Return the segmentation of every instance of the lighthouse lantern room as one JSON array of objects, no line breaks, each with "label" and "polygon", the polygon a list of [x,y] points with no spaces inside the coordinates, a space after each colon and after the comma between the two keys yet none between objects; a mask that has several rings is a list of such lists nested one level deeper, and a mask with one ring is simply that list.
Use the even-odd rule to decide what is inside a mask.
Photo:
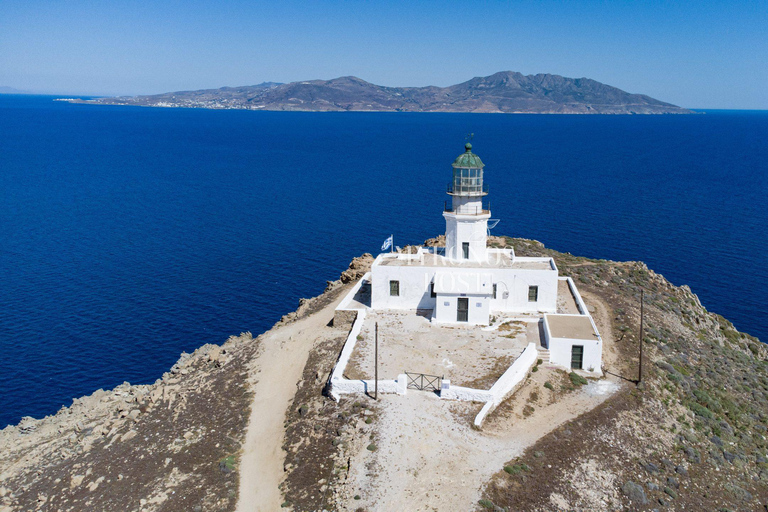
[{"label": "lighthouse lantern room", "polygon": [[452,165],[453,169],[453,178],[446,191],[451,197],[450,206],[447,202],[443,213],[446,223],[446,247],[445,256],[452,260],[484,261],[487,256],[486,244],[487,238],[487,224],[490,217],[490,211],[488,206],[483,204],[483,198],[488,194],[488,190],[483,181],[483,171],[484,165],[479,156],[473,153],[471,143],[466,143],[465,152],[455,159]]}]

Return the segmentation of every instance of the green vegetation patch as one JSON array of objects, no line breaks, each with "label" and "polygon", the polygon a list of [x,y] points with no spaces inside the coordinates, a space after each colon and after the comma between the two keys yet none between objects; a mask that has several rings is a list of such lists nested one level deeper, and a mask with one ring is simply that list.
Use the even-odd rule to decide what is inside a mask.
[{"label": "green vegetation patch", "polygon": [[530,471],[530,467],[524,463],[519,463],[521,464],[508,465],[503,468],[505,472],[511,475],[517,475],[521,473]]},{"label": "green vegetation patch", "polygon": [[588,383],[587,379],[583,377],[572,371],[569,375],[569,377],[573,385],[576,386],[586,385]]},{"label": "green vegetation patch", "polygon": [[219,466],[222,471],[226,473],[233,472],[236,468],[236,457],[233,455],[229,455],[220,461],[219,462]]}]

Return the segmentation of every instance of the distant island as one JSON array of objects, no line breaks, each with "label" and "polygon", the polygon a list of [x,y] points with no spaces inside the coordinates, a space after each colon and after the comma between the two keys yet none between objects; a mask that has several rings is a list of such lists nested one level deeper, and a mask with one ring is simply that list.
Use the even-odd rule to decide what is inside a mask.
[{"label": "distant island", "polygon": [[325,80],[314,80],[286,83],[266,82],[259,85],[167,93],[147,96],[101,98],[89,100],[73,99],[75,103],[169,107],[287,111],[368,111],[514,113],[583,114],[689,114],[693,111],[640,94],[632,94],[588,78],[571,78],[550,74],[524,75],[518,72],[504,71],[485,77],[477,77],[463,83],[446,87],[388,87],[376,85],[352,76]]},{"label": "distant island", "polygon": [[0,86],[0,94],[34,94],[33,92],[25,90],[22,90],[7,86]]}]

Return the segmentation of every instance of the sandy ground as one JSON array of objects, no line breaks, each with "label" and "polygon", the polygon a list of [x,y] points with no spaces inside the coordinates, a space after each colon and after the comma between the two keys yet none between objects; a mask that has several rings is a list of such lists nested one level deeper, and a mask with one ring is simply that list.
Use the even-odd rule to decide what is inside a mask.
[{"label": "sandy ground", "polygon": [[[508,462],[555,428],[601,404],[621,387],[622,381],[612,375],[569,393],[559,394],[542,387],[545,380],[560,382],[565,374],[560,369],[542,367],[528,382],[490,416],[485,428],[481,431],[471,428],[471,421],[480,405],[445,401],[430,393],[411,391],[405,396],[385,395],[379,402],[375,440],[377,451],[361,449],[351,461],[350,475],[342,495],[348,498],[341,508],[352,512],[360,508],[379,511],[454,510],[473,510],[480,496],[481,487]],[[610,322],[606,308],[594,297],[584,298],[587,304],[593,304],[596,322],[606,343],[605,357],[607,366],[615,367]],[[535,413],[523,414],[524,407],[535,405]]]},{"label": "sandy ground", "polygon": [[494,382],[523,351],[529,342],[537,342],[539,338],[538,331],[530,336],[525,322],[508,323],[501,329],[489,330],[465,326],[446,326],[432,323],[426,318],[411,311],[369,311],[365,319],[362,331],[345,374],[349,378],[373,378],[374,358],[374,325],[378,323],[379,341],[379,379],[393,379],[405,371],[441,376],[451,380],[452,384],[465,386],[492,373]]},{"label": "sandy ground", "polygon": [[296,392],[296,384],[301,378],[309,353],[319,340],[318,335],[333,317],[334,310],[343,297],[343,292],[339,298],[321,310],[305,318],[272,330],[265,334],[261,344],[262,350],[255,360],[251,369],[251,376],[254,395],[247,434],[240,465],[240,492],[237,508],[237,512],[275,511],[280,510],[282,498],[279,486],[284,476],[283,466],[286,453],[282,450],[286,412]]},{"label": "sandy ground", "polygon": [[[478,404],[445,401],[430,393],[411,391],[405,396],[383,395],[377,407],[375,437],[376,451],[367,450],[365,442],[350,462],[350,473],[341,495],[347,498],[340,509],[352,511],[360,508],[384,511],[419,510],[471,510],[479,498],[482,485],[507,462],[558,426],[597,406],[619,389],[621,380],[612,376],[556,398],[547,396],[542,385],[545,380],[558,378],[558,369],[542,367],[527,384],[493,414],[482,431],[471,428],[471,420],[480,408]],[[260,353],[254,362],[251,375],[255,394],[241,464],[238,512],[279,510],[282,498],[279,486],[283,479],[284,454],[282,450],[285,416],[309,353],[318,341],[318,333],[331,319],[340,298],[309,317],[273,330],[265,335]],[[584,297],[587,304],[593,306],[595,319],[605,341],[604,358],[608,367],[617,368],[607,309],[593,297]],[[543,393],[533,414],[524,415],[521,410],[530,403],[534,391]]]}]

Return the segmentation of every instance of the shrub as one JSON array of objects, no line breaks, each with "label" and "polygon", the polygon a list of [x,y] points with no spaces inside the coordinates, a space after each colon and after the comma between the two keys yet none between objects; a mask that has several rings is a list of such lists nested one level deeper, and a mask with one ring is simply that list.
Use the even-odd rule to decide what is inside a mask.
[{"label": "shrub", "polygon": [[542,364],[543,363],[543,359],[539,358],[538,360],[537,358],[537,362],[536,364],[537,366]]},{"label": "shrub", "polygon": [[521,473],[530,471],[530,467],[524,463],[519,463],[521,464],[510,465],[504,466],[504,471],[513,476]]},{"label": "shrub", "polygon": [[495,508],[495,506],[493,502],[489,500],[485,499],[481,499],[478,503],[483,507],[487,509],[491,509]]},{"label": "shrub", "polygon": [[571,381],[574,386],[579,386],[587,384],[588,382],[585,378],[579,375],[572,371],[569,375]]},{"label": "shrub", "polygon": [[236,464],[236,460],[234,455],[229,455],[221,460],[219,463],[219,466],[222,472],[229,473],[235,470]]},{"label": "shrub", "polygon": [[367,448],[369,451],[373,452],[377,450],[377,445],[376,447],[375,443],[372,443],[368,445]]},{"label": "shrub", "polygon": [[537,372],[538,370],[538,366],[534,366],[531,371],[533,372]]},{"label": "shrub", "polygon": [[544,384],[544,387],[551,390],[554,390],[554,386],[553,385],[550,381],[546,381]]},{"label": "shrub", "polygon": [[699,404],[694,402],[689,402],[688,406],[694,413],[700,416],[711,420],[714,416],[710,410],[703,406]]}]

